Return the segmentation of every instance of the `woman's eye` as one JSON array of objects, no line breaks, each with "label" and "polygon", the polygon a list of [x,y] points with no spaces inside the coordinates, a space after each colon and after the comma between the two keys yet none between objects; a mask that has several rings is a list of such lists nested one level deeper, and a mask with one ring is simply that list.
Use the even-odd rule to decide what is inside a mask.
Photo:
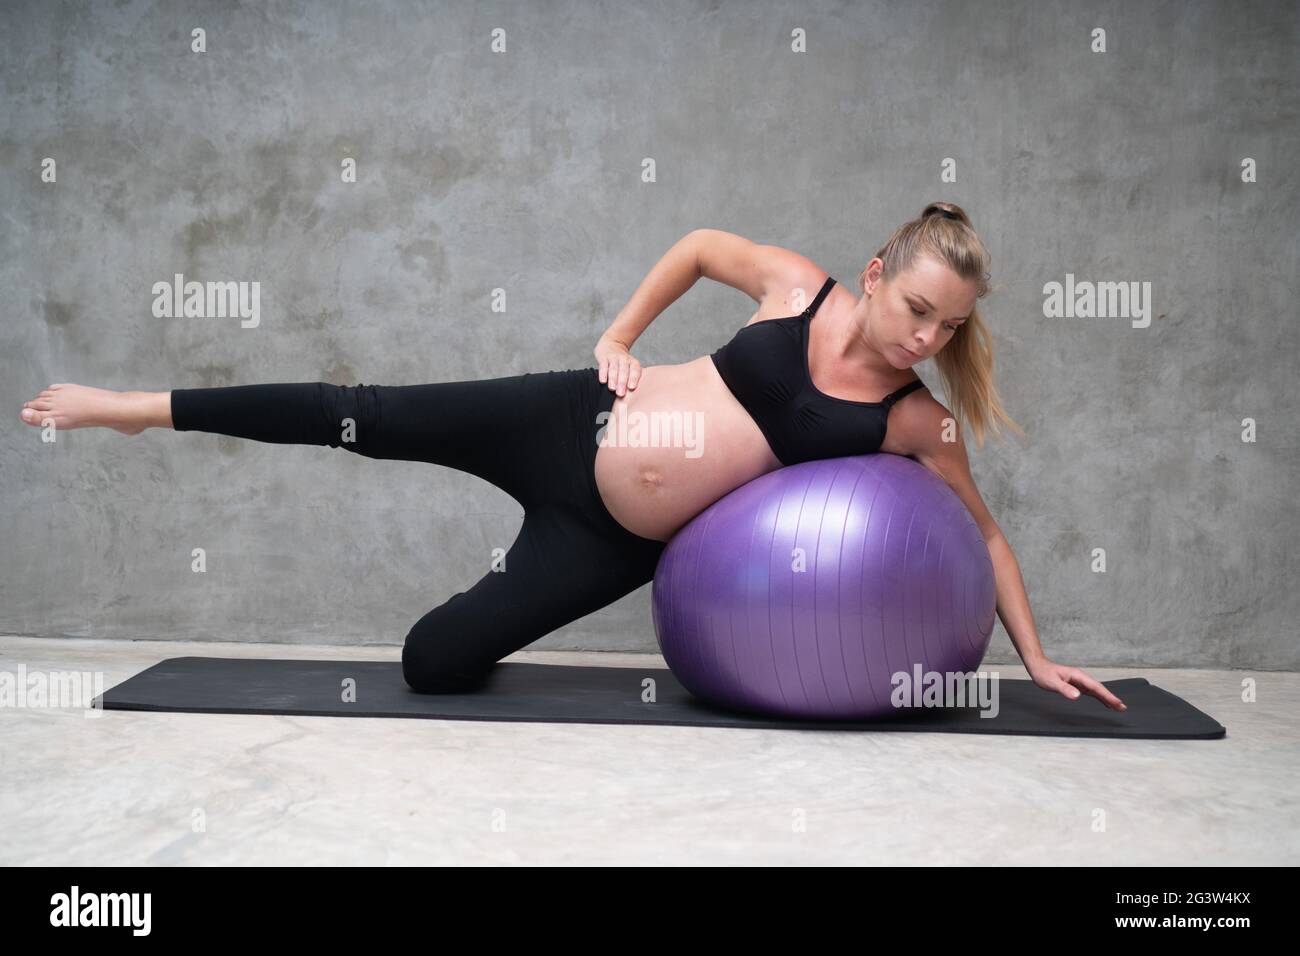
[{"label": "woman's eye", "polygon": [[919,310],[914,306],[912,306],[911,309],[914,315],[920,316],[924,312]]},{"label": "woman's eye", "polygon": [[945,323],[945,329],[950,332],[955,332],[957,327],[947,323]]}]

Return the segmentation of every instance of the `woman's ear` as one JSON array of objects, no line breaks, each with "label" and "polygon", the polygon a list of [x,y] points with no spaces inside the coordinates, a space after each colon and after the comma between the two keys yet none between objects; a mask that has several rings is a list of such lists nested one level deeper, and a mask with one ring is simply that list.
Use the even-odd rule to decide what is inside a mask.
[{"label": "woman's ear", "polygon": [[870,296],[875,292],[879,282],[879,278],[883,269],[883,263],[880,263],[881,268],[877,268],[873,273],[872,266],[880,261],[874,257],[862,271],[859,276],[859,285],[864,295]]}]

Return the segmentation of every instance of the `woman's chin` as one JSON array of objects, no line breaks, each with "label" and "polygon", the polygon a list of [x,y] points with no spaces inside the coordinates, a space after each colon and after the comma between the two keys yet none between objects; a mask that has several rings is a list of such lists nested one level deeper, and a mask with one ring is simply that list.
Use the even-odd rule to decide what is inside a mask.
[{"label": "woman's chin", "polygon": [[895,346],[890,351],[890,361],[893,366],[899,369],[907,369],[922,361],[922,357],[912,353],[900,346]]}]

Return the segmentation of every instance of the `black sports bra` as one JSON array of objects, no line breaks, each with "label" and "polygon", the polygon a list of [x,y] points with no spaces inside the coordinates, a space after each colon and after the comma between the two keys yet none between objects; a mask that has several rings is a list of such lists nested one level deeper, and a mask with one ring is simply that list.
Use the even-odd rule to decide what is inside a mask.
[{"label": "black sports bra", "polygon": [[925,387],[919,377],[878,402],[858,402],[826,395],[813,385],[808,361],[809,323],[835,281],[829,276],[811,304],[800,315],[760,321],[740,328],[731,341],[711,354],[712,360],[725,384],[758,425],[776,457],[785,465],[811,460],[875,453],[885,439],[888,414],[894,403],[914,390]]}]

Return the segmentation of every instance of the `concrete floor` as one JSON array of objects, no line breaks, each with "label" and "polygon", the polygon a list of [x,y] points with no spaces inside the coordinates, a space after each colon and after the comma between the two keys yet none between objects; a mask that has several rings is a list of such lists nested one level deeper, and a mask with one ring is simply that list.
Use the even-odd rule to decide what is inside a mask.
[{"label": "concrete floor", "polygon": [[[29,708],[0,710],[0,864],[840,864],[1293,865],[1300,861],[1300,675],[1296,674],[1089,668],[1100,679],[1139,675],[1185,698],[1229,728],[1219,741],[1131,741],[919,733],[859,733],[393,719],[174,714]],[[178,643],[0,637],[0,670],[102,670],[108,688],[167,656],[192,655],[398,660],[400,648]],[[550,663],[645,664],[643,655],[526,651],[509,659]],[[1257,703],[1241,702],[1241,680],[1257,681]]]}]

